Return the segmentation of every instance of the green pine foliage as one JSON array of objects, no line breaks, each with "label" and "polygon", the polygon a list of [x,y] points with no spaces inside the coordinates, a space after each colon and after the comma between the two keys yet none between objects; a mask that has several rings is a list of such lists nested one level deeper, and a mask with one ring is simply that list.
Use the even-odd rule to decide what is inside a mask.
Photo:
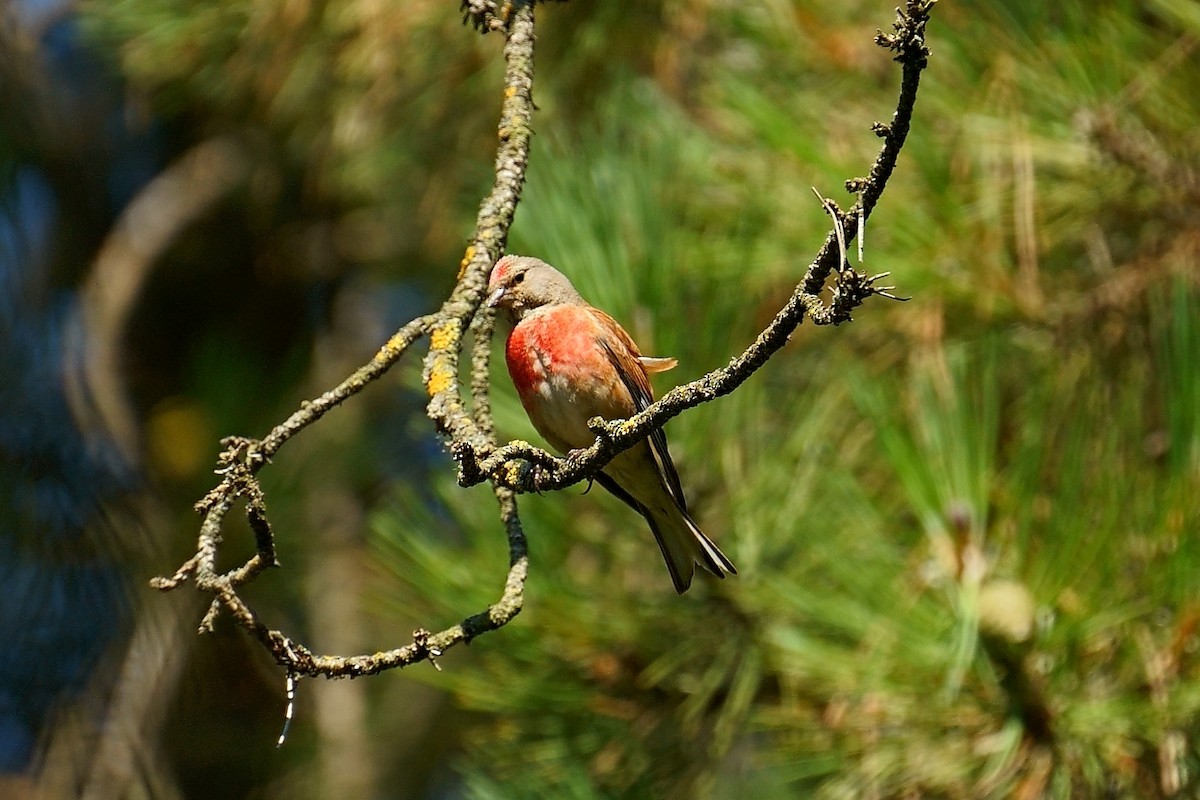
[{"label": "green pine foliage", "polygon": [[[520,499],[531,555],[525,610],[510,626],[405,674],[446,690],[457,706],[454,765],[470,798],[1017,798],[1186,797],[1200,793],[1200,269],[1200,122],[1195,101],[1200,16],[1195,1],[986,0],[937,6],[929,32],[933,56],[898,172],[866,230],[865,269],[891,272],[908,304],[872,299],[839,329],[802,326],[785,349],[736,393],[674,419],[666,430],[697,519],[737,564],[740,575],[675,595],[644,521],[596,487]],[[538,135],[510,251],[542,257],[569,273],[585,296],[620,319],[649,354],[678,356],[680,367],[655,379],[660,390],[721,365],[748,343],[786,299],[828,229],[810,187],[850,205],[840,185],[867,169],[878,145],[868,126],[890,116],[899,71],[870,39],[893,13],[889,3],[585,3],[539,6]],[[488,176],[500,38],[458,29],[452,2],[416,3],[369,18],[370,3],[219,2],[200,8],[158,0],[89,5],[93,29],[132,81],[170,109],[205,118],[205,133],[247,132],[288,181],[258,180],[251,203],[269,208],[283,187],[301,186],[308,213],[327,215],[346,260],[391,270],[436,263],[443,285]],[[371,519],[380,639],[403,642],[414,627],[451,624],[498,598],[507,564],[505,541],[487,489],[458,490],[449,461],[428,487],[398,486]],[[539,442],[512,392],[497,346],[493,400],[500,434]],[[407,711],[380,693],[373,717],[386,730]]]},{"label": "green pine foliage", "polygon": [[[742,574],[675,598],[642,521],[596,490],[523,500],[533,565],[526,611],[510,629],[473,644],[471,662],[436,676],[476,718],[459,762],[472,797],[1152,797],[1196,790],[1198,759],[1197,526],[1195,217],[1181,215],[1197,156],[1191,107],[1179,100],[1188,68],[1162,62],[1187,33],[1169,13],[1147,18],[1131,5],[941,7],[930,33],[935,52],[911,145],[867,235],[868,267],[892,270],[911,304],[870,303],[842,330],[801,329],[785,352],[735,395],[673,421],[667,429],[700,521],[732,555]],[[616,84],[585,120],[545,119],[511,250],[539,254],[572,274],[585,295],[621,318],[651,352],[680,356],[680,382],[723,363],[770,317],[818,243],[825,224],[808,186],[830,194],[873,155],[867,123],[885,114],[896,76],[860,31],[820,21],[801,8],[777,4],[710,12],[708,57],[686,98],[646,78]],[[443,543],[420,551],[425,574],[457,574],[457,589],[411,577],[409,503],[378,518],[380,551],[396,572],[396,602],[445,618],[488,600],[471,579],[503,573],[503,544],[497,530],[482,551]],[[482,496],[463,497],[446,478],[442,526],[474,536],[488,524]],[[497,366],[501,432],[537,441]],[[1170,169],[1152,172],[1161,151]]]}]

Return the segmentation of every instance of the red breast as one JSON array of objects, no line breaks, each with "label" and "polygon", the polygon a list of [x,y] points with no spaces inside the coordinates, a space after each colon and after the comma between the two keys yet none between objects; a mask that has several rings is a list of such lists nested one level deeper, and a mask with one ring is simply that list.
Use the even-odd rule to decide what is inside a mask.
[{"label": "red breast", "polygon": [[612,367],[598,346],[599,329],[587,306],[557,306],[530,314],[512,329],[506,344],[506,362],[514,384],[523,398],[537,391],[537,387],[552,376],[587,383],[606,378]]},{"label": "red breast", "polygon": [[608,354],[612,348],[601,346],[611,335],[601,321],[600,313],[590,307],[569,305],[543,308],[529,314],[514,327],[506,346],[506,362],[523,406],[537,430],[560,452],[589,445],[595,436],[587,427],[587,421],[596,415],[611,420],[630,416],[636,409],[631,395]]}]

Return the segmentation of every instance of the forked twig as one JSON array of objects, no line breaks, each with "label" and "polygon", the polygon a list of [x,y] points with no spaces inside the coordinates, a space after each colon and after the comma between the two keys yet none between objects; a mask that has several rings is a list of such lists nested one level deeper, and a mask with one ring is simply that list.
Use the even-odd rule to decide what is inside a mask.
[{"label": "forked twig", "polygon": [[[816,325],[836,325],[849,320],[852,312],[873,294],[898,301],[890,286],[876,285],[890,273],[869,276],[848,264],[846,242],[857,236],[862,267],[861,232],[892,173],[908,132],[921,74],[927,63],[925,29],[934,0],[909,0],[897,16],[893,34],[878,33],[876,42],[894,52],[903,72],[897,106],[890,124],[876,123],[872,128],[884,141],[867,177],[846,182],[858,200],[847,213],[821,198],[835,225],[784,307],[749,346],[727,365],[666,393],[660,400],[628,420],[591,420],[596,442],[562,459],[525,442],[496,443],[492,425],[488,363],[494,321],[483,305],[489,271],[502,252],[524,182],[531,136],[534,27],[534,0],[467,0],[461,5],[467,19],[482,31],[504,31],[506,71],[493,188],[480,206],[475,234],[461,262],[457,284],[439,311],[408,322],[362,367],[337,386],[302,406],[262,439],[229,438],[219,459],[220,483],[196,505],[203,517],[196,552],[172,576],[153,579],[153,587],[172,590],[188,580],[215,598],[200,628],[207,629],[223,610],[261,642],[287,670],[291,687],[300,676],[355,677],[424,661],[433,663],[451,647],[506,624],[520,612],[528,569],[525,539],[515,501],[518,493],[562,488],[595,475],[611,458],[685,410],[734,391],[781,348],[806,315]],[[276,562],[274,539],[258,475],[287,441],[381,376],[423,337],[430,342],[423,364],[423,381],[429,397],[428,413],[438,431],[448,437],[462,486],[491,481],[509,543],[509,569],[500,599],[489,608],[439,632],[415,631],[411,643],[388,651],[354,656],[319,655],[262,623],[236,590]],[[225,518],[238,503],[243,503],[256,539],[256,554],[240,567],[219,573],[215,565]],[[460,387],[460,359],[468,332],[472,335],[469,399]],[[819,296],[832,274],[834,278],[828,304]]]}]

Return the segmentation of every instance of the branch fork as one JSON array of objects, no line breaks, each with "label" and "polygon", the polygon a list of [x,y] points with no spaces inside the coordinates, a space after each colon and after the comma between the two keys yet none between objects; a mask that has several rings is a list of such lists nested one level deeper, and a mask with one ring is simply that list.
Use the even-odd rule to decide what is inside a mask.
[{"label": "branch fork", "polygon": [[[306,402],[261,440],[230,436],[218,460],[219,484],[195,505],[202,518],[196,552],[171,576],[151,579],[153,588],[170,591],[189,581],[213,598],[200,630],[210,630],[217,616],[224,611],[268,649],[292,681],[303,676],[356,677],[426,661],[440,668],[436,660],[452,647],[503,626],[520,613],[528,570],[527,546],[516,503],[516,494],[560,489],[592,477],[617,455],[684,411],[734,391],[779,351],[806,316],[816,325],[839,325],[873,294],[898,301],[890,286],[877,285],[889,272],[869,276],[851,266],[846,257],[846,242],[858,237],[892,173],[909,129],[920,77],[930,55],[923,39],[933,0],[909,0],[898,14],[893,34],[879,33],[875,41],[894,52],[902,68],[901,88],[891,123],[872,126],[884,142],[867,176],[846,182],[858,201],[846,212],[821,199],[835,225],[783,308],[749,346],[726,365],[670,391],[641,412],[625,420],[592,419],[588,424],[597,439],[588,447],[561,458],[521,440],[498,444],[491,415],[489,364],[494,317],[483,305],[489,272],[502,253],[524,182],[532,135],[533,93],[534,0],[464,0],[460,9],[476,29],[504,31],[505,74],[493,187],[481,203],[474,236],[459,266],[458,282],[439,311],[408,322],[382,346],[373,359],[326,393]],[[417,629],[410,644],[389,651],[353,656],[318,655],[262,622],[236,591],[278,562],[263,492],[257,475],[288,440],[383,375],[421,339],[429,339],[422,379],[429,397],[427,412],[438,431],[446,436],[462,487],[490,481],[508,541],[509,567],[500,598],[485,610],[437,633]],[[256,542],[256,553],[240,566],[220,573],[215,567],[225,516],[242,502]],[[468,332],[471,340],[469,393],[465,397],[459,385],[460,362]],[[834,278],[829,304],[819,297],[832,274]]]}]

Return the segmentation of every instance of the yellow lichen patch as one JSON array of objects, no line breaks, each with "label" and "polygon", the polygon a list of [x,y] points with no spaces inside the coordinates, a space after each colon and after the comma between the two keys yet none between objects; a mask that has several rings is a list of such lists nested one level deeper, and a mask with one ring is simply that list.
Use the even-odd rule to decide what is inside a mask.
[{"label": "yellow lichen patch", "polygon": [[594,433],[598,433],[606,428],[606,426],[615,424],[615,426],[611,431],[611,435],[616,436],[624,436],[628,434],[633,426],[631,422],[627,419],[617,421],[607,420],[601,417],[593,417],[588,420],[587,426]]},{"label": "yellow lichen patch", "polygon": [[427,384],[427,391],[431,397],[451,389],[455,383],[456,373],[445,352],[455,345],[460,335],[459,329],[456,323],[452,321],[442,324],[433,330],[430,337],[431,351],[433,358],[429,373]]},{"label": "yellow lichen patch", "polygon": [[436,356],[429,373],[427,388],[428,393],[431,397],[449,390],[454,384],[455,372],[450,367],[445,356]]},{"label": "yellow lichen patch", "polygon": [[476,251],[474,244],[470,244],[466,249],[464,256],[461,261],[457,277],[460,281],[461,280],[468,266],[473,259]]},{"label": "yellow lichen patch", "polygon": [[408,340],[402,334],[397,333],[388,340],[382,347],[377,358],[387,361],[392,361],[398,357],[409,344]]},{"label": "yellow lichen patch", "polygon": [[432,332],[430,341],[432,349],[436,351],[446,350],[453,346],[457,340],[459,335],[458,327],[455,322],[447,322],[437,328]]},{"label": "yellow lichen patch", "polygon": [[506,99],[510,99],[517,94],[517,87],[514,85],[510,85],[505,87],[504,94]]},{"label": "yellow lichen patch", "polygon": [[[499,469],[498,479],[501,485],[514,486],[520,482],[523,474],[527,467],[526,461],[520,459],[511,459],[504,462]],[[522,448],[527,448],[533,446],[528,442],[521,439],[511,440],[510,444]]]}]

